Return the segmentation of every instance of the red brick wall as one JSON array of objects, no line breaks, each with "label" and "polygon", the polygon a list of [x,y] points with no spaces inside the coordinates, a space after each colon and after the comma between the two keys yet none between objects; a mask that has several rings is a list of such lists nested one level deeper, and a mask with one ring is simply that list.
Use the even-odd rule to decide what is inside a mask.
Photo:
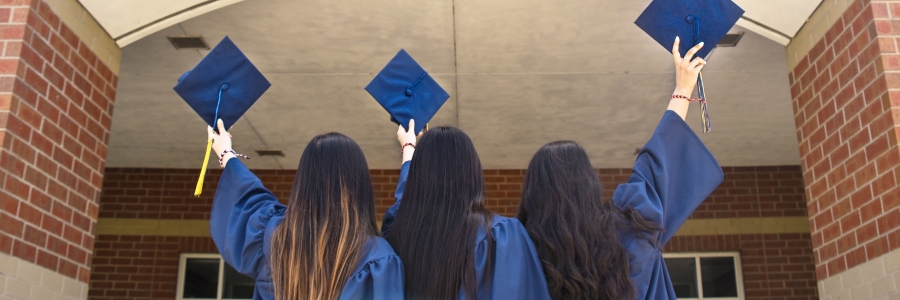
[{"label": "red brick wall", "polygon": [[40,0],[10,0],[0,2],[0,111],[0,212],[0,251],[85,282],[89,279],[96,220],[99,209],[98,202],[103,179],[112,108],[117,78],[59,18]]},{"label": "red brick wall", "polygon": [[[174,299],[176,293],[178,258],[181,253],[217,253],[211,237],[171,237],[100,235],[95,247],[96,257],[94,261],[89,298],[99,300],[121,298],[137,299],[150,298]],[[740,252],[746,300],[817,299],[816,283],[810,245],[810,236],[806,234],[747,234],[743,235],[701,236],[675,236],[666,247],[665,252]]]},{"label": "red brick wall", "polygon": [[[187,252],[217,252],[209,238],[191,237],[146,237],[101,235],[98,239],[90,292],[91,299],[109,299],[117,297],[140,298],[174,298],[177,272],[177,254]],[[694,237],[675,237],[667,251],[741,251],[748,299],[776,299],[783,294],[788,299],[804,299],[816,293],[809,235],[788,234]],[[215,188],[221,170],[209,170],[203,195],[198,198],[192,196],[198,170],[107,168],[104,181],[100,213],[101,218],[172,219],[208,219]],[[725,167],[725,182],[698,208],[692,218],[805,216],[806,210],[800,167],[796,166],[774,167]],[[517,211],[525,170],[485,170],[486,204],[492,211],[509,216]],[[393,196],[399,170],[371,170],[379,217],[394,201]],[[293,182],[294,170],[259,170],[254,172],[279,199],[288,199]],[[602,169],[597,171],[604,185],[604,194],[608,199],[617,185],[626,181],[632,172],[628,169]]]},{"label": "red brick wall", "polygon": [[[104,179],[100,213],[100,218],[183,219],[208,219],[213,197],[221,170],[208,170],[204,191],[200,198],[193,196],[198,170],[175,169],[108,168]],[[775,217],[806,216],[806,209],[801,174],[798,166],[778,166],[774,167],[724,167],[725,180],[697,210],[691,218]],[[485,170],[485,204],[495,213],[512,216],[517,212],[525,170]],[[399,170],[370,170],[379,218],[394,201],[394,196]],[[276,196],[284,202],[289,197],[295,170],[256,170],[255,173]],[[604,197],[609,199],[617,185],[626,182],[631,173],[631,169],[599,169],[598,173],[603,183]]]},{"label": "red brick wall", "polygon": [[792,299],[796,300],[805,299],[811,300],[818,299],[816,281],[809,234],[791,233],[793,234],[755,234],[704,236],[676,236],[667,245],[664,250],[668,252],[740,252],[746,300]]},{"label": "red brick wall", "polygon": [[856,0],[790,74],[792,95],[804,178],[806,189],[818,278],[824,279],[900,247],[900,179],[900,149],[898,145],[900,118],[900,92],[890,90],[900,88],[900,58],[897,42],[900,32],[900,1],[880,1]]},{"label": "red brick wall", "polygon": [[182,253],[218,253],[211,237],[160,237],[154,236],[100,235],[94,247],[96,254],[92,271],[89,294],[89,299],[175,299],[176,294],[179,256]]}]

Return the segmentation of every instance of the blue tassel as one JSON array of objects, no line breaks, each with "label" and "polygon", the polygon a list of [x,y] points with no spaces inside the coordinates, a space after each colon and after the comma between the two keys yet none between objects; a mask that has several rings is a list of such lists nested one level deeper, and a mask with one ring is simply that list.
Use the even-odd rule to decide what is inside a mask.
[{"label": "blue tassel", "polygon": [[701,119],[703,127],[703,132],[707,133],[711,131],[711,125],[708,108],[707,101],[705,94],[705,88],[703,83],[702,70],[698,77],[698,93],[700,98],[701,112]]}]

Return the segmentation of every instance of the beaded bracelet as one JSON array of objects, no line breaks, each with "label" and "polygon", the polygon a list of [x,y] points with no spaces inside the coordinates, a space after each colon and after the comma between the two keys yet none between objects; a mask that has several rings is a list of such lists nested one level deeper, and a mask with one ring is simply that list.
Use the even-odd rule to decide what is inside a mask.
[{"label": "beaded bracelet", "polygon": [[416,145],[412,143],[405,143],[401,148],[401,154],[405,152],[404,151],[405,147],[410,146],[414,149],[416,148]]},{"label": "beaded bracelet", "polygon": [[230,153],[234,155],[236,157],[240,157],[246,159],[250,159],[250,157],[246,155],[237,153],[234,150],[230,149],[226,149],[228,150],[223,150],[223,151],[219,156],[219,163],[221,167],[224,167],[223,163],[224,157],[226,154]]},{"label": "beaded bracelet", "polygon": [[697,98],[693,99],[689,97],[681,95],[672,95],[670,99],[682,99],[686,100],[690,102],[695,102],[704,101],[700,98]]}]

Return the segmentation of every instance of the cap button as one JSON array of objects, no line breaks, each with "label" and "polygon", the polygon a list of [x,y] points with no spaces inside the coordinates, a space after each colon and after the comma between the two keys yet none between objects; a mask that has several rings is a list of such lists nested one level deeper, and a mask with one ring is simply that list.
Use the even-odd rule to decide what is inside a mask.
[{"label": "cap button", "polygon": [[412,96],[413,94],[413,93],[412,89],[408,88],[405,92],[407,96]]},{"label": "cap button", "polygon": [[687,23],[692,23],[695,21],[696,17],[693,15],[688,15],[685,19]]},{"label": "cap button", "polygon": [[227,83],[224,83],[221,87],[222,90],[224,91],[229,89],[230,87],[231,86]]}]

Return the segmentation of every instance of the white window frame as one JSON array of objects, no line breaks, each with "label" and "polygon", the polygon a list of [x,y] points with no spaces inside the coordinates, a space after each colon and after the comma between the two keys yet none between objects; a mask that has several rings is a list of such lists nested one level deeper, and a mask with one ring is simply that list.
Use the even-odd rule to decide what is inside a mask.
[{"label": "white window frame", "polygon": [[[677,253],[664,253],[663,258],[694,258],[695,260],[697,285],[699,298],[679,298],[679,300],[702,300],[706,299],[727,300],[744,300],[745,296],[743,282],[740,253],[738,252],[681,252]],[[735,277],[736,275],[738,297],[703,297],[702,275],[701,272],[700,258],[708,258],[711,257],[733,257],[735,265]]]},{"label": "white window frame", "polygon": [[227,298],[223,298],[222,291],[224,282],[225,268],[225,263],[220,254],[216,253],[181,253],[179,256],[178,275],[176,300],[186,300],[183,298],[186,262],[189,259],[219,259],[219,276],[217,286],[217,293],[216,298],[191,298],[187,300],[228,300]]}]

